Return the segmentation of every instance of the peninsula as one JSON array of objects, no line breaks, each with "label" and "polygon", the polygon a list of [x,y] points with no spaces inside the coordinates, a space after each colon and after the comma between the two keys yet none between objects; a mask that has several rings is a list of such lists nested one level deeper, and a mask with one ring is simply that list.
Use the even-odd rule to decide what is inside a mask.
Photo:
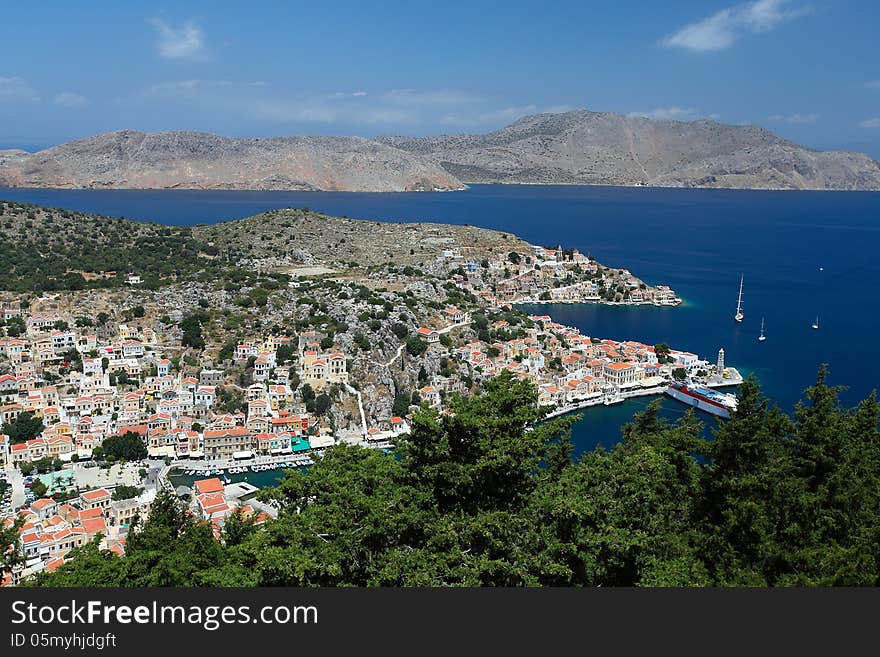
[{"label": "peninsula", "polygon": [[[174,227],[0,201],[0,408],[0,469],[13,473],[3,512],[37,518],[19,534],[25,565],[10,572],[12,584],[65,563],[70,550],[97,539],[101,547],[123,555],[130,518],[147,512],[173,471],[206,477],[311,464],[325,449],[342,444],[389,450],[409,430],[419,408],[449,413],[459,397],[470,398],[490,388],[499,375],[532,387],[540,414],[554,416],[591,405],[616,403],[633,396],[661,394],[672,381],[689,378],[714,386],[741,383],[737,371],[670,347],[590,335],[517,307],[518,302],[533,300],[674,305],[681,301],[668,286],[647,284],[624,268],[608,267],[573,247],[531,245],[511,234],[468,226],[367,221],[327,216],[301,209],[275,210],[242,220],[192,227]],[[233,513],[262,524],[278,510],[249,499],[253,486],[225,486],[210,477],[196,482],[190,511],[220,529]],[[119,460],[141,462],[136,466],[112,465]]]}]

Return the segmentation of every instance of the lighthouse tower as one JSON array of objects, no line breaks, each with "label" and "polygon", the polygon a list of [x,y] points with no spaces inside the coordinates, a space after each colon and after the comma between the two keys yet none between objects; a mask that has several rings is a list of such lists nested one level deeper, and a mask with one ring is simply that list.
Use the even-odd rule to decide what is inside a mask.
[{"label": "lighthouse tower", "polygon": [[720,348],[718,354],[717,364],[716,366],[718,375],[722,374],[725,367],[725,353],[723,348]]}]

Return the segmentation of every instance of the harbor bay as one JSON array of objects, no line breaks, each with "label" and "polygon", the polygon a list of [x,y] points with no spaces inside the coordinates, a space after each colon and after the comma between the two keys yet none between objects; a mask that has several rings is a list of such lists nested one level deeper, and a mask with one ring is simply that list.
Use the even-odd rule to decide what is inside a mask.
[{"label": "harbor bay", "polygon": [[[536,244],[575,246],[610,266],[628,267],[649,284],[669,284],[685,302],[677,307],[541,303],[523,307],[530,312],[551,315],[556,322],[577,327],[586,335],[656,344],[663,341],[714,363],[719,348],[725,348],[727,362],[745,375],[756,374],[767,396],[785,410],[791,411],[823,362],[829,364],[832,382],[847,382],[842,397],[849,404],[867,395],[878,383],[863,342],[880,331],[880,312],[871,302],[871,291],[880,279],[880,266],[873,254],[880,244],[880,193],[741,191],[562,186],[476,185],[465,191],[450,193],[384,194],[354,193],[2,189],[0,198],[176,225],[208,224],[254,214],[270,208],[301,207],[355,218],[402,221],[432,221],[505,230]],[[611,445],[619,438],[619,427],[653,398],[640,396],[617,405],[586,408],[573,433],[578,453],[598,444]],[[674,419],[687,408],[672,399],[662,398],[663,415]],[[743,282],[743,323],[733,321],[741,275]],[[762,317],[767,340],[758,342]],[[817,315],[821,316],[821,329],[810,328]],[[716,420],[712,416],[700,414],[710,427]]]}]

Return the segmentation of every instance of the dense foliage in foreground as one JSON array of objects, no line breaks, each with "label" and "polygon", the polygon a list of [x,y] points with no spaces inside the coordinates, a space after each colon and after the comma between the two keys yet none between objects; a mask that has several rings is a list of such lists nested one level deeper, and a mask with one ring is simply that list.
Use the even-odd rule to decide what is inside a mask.
[{"label": "dense foliage in foreground", "polygon": [[258,529],[236,518],[225,524],[222,543],[212,539],[210,527],[184,514],[172,497],[161,497],[141,531],[131,534],[124,559],[88,546],[53,574],[41,574],[34,583],[47,586],[362,585],[606,585],[877,585],[880,574],[880,444],[877,401],[873,395],[854,409],[841,408],[837,389],[826,384],[824,369],[791,419],[768,403],[753,380],[742,384],[740,407],[731,419],[719,425],[710,441],[700,438],[700,422],[690,412],[674,425],[660,419],[656,402],[623,428],[623,441],[610,451],[598,449],[573,462],[567,434],[571,420],[555,419],[526,432],[523,428],[539,419],[533,387],[504,375],[493,381],[483,396],[457,401],[453,417],[420,411],[398,458],[380,451],[336,446],[305,473],[292,472],[268,495],[283,507],[279,518]]}]

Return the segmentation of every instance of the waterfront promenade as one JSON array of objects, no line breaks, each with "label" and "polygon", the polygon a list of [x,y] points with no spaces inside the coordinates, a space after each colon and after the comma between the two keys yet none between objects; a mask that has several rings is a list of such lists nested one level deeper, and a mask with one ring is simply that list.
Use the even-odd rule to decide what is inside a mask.
[{"label": "waterfront promenade", "polygon": [[[665,381],[662,385],[619,391],[615,394],[597,393],[585,399],[556,408],[547,415],[545,419],[556,417],[589,407],[621,403],[630,398],[645,396],[661,395],[665,393],[669,383]],[[734,368],[728,368],[728,376],[724,378],[715,376],[699,384],[709,388],[719,388],[740,385],[743,381],[742,375]]]},{"label": "waterfront promenade", "polygon": [[207,470],[228,470],[229,468],[246,467],[250,470],[252,466],[266,466],[279,467],[286,463],[292,463],[294,467],[313,464],[313,460],[309,455],[301,454],[287,454],[266,456],[258,455],[248,459],[178,459],[171,462],[168,467],[169,469],[202,471]]}]

